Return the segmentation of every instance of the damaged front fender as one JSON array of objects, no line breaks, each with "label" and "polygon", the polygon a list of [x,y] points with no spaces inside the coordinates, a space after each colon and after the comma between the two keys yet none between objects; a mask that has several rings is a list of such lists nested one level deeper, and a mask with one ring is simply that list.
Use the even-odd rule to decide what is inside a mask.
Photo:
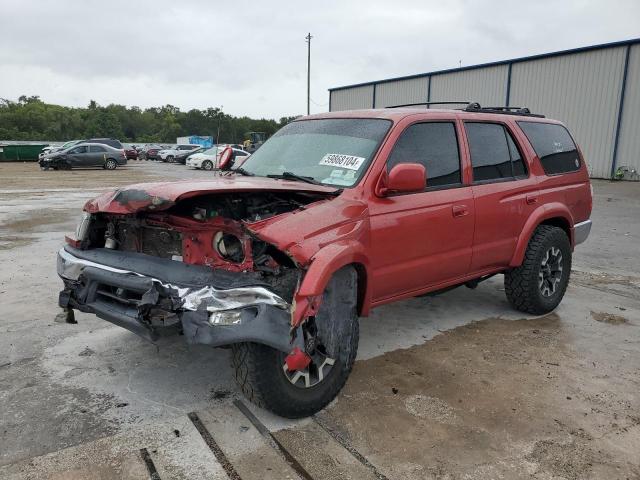
[{"label": "damaged front fender", "polygon": [[347,240],[329,244],[312,257],[310,264],[299,287],[296,292],[295,297],[294,310],[292,314],[292,326],[298,326],[307,317],[315,315],[319,308],[323,293],[335,272],[348,265],[354,265],[361,274],[357,283],[359,310],[360,316],[366,316],[369,311],[371,302],[369,289],[367,289],[366,281],[368,277],[370,262],[363,245],[355,240]]}]

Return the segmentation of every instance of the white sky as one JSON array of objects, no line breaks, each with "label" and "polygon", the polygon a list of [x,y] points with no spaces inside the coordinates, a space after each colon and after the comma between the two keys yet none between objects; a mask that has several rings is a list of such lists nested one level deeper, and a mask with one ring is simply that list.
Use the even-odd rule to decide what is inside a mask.
[{"label": "white sky", "polygon": [[16,100],[19,95],[38,95],[46,102],[85,107],[92,98],[101,104],[115,103],[145,107],[172,104],[183,110],[221,105],[228,114],[273,118],[306,113],[306,33],[312,32],[312,113],[328,110],[328,88],[332,87],[447,68],[473,64],[626,39],[640,37],[640,0],[571,0],[557,1],[449,0],[267,1],[155,0],[151,1],[119,0],[0,0],[0,97]]}]

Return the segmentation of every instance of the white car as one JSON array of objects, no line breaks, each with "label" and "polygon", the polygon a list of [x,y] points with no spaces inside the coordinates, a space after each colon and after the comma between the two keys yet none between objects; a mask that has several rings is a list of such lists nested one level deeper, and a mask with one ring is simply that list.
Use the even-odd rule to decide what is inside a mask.
[{"label": "white car", "polygon": [[83,140],[73,140],[65,143],[61,145],[50,145],[44,148],[42,152],[38,156],[39,160],[42,160],[46,156],[53,153],[65,150],[79,143],[83,142]]},{"label": "white car", "polygon": [[[197,153],[189,157],[186,162],[186,166],[192,168],[208,170],[212,170],[217,167],[220,155],[227,146],[219,145],[200,153]],[[239,167],[251,154],[242,149],[232,148],[234,155],[234,167]]]},{"label": "white car", "polygon": [[158,157],[164,162],[168,162],[172,163],[175,157],[179,153],[184,153],[184,151],[188,151],[196,149],[202,146],[195,144],[178,144],[173,146],[169,149],[160,150],[158,153]]}]

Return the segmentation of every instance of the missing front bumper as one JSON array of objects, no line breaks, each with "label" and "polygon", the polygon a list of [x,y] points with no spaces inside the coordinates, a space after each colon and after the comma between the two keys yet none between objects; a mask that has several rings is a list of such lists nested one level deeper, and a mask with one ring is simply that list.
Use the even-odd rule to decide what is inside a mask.
[{"label": "missing front bumper", "polygon": [[162,336],[183,333],[189,343],[201,343],[220,346],[243,342],[261,343],[285,352],[291,351],[290,304],[252,274],[226,272],[136,253],[115,251],[106,249],[80,250],[67,246],[58,252],[58,273],[66,285],[59,298],[60,306],[94,314],[100,318],[127,329],[151,341],[155,341]]}]

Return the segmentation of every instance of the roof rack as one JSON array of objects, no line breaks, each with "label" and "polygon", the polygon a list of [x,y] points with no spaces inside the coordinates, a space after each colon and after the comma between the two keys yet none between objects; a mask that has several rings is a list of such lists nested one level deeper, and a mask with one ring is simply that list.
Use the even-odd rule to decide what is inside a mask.
[{"label": "roof rack", "polygon": [[427,102],[417,103],[405,104],[395,105],[384,107],[387,108],[399,108],[417,106],[441,105],[456,104],[456,105],[465,104],[470,105],[470,101],[442,101],[440,102]]},{"label": "roof rack", "polygon": [[530,109],[526,107],[520,107],[516,106],[512,107],[506,106],[486,107],[482,107],[478,102],[472,102],[467,105],[463,110],[467,112],[488,113],[501,114],[536,117],[541,118],[545,118],[545,116],[541,114],[537,114],[531,113]]},{"label": "roof rack", "polygon": [[466,107],[459,109],[466,112],[503,114],[510,115],[527,116],[541,118],[545,118],[545,115],[539,114],[531,113],[530,109],[526,107],[512,106],[514,107],[505,106],[483,107],[477,102],[459,101],[442,101],[440,102],[427,102],[407,104],[389,106],[385,108],[397,108],[417,106],[444,105],[459,105],[466,104]]}]

